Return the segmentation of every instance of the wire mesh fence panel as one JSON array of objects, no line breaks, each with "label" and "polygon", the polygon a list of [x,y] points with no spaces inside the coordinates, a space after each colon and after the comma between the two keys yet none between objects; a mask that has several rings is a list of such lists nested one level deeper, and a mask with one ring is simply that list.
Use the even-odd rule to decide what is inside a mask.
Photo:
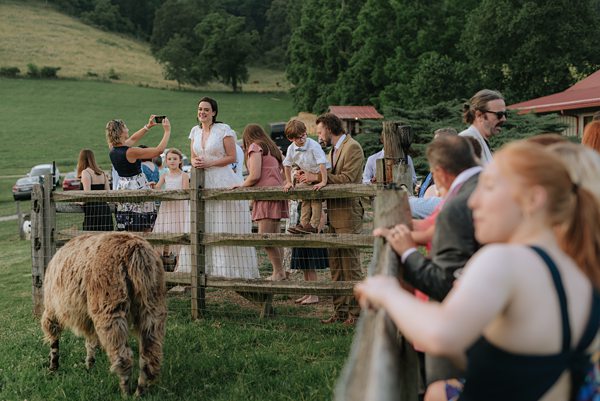
[{"label": "wire mesh fence panel", "polygon": [[[367,185],[332,186],[316,193],[309,188],[285,194],[280,188],[262,188],[258,190],[167,190],[106,191],[54,193],[52,203],[56,213],[54,232],[58,247],[81,233],[125,230],[133,232],[148,240],[162,257],[170,296],[177,300],[171,307],[189,309],[191,303],[202,309],[200,315],[217,316],[220,312],[231,315],[264,316],[273,314],[275,307],[279,316],[326,317],[339,309],[344,313],[358,313],[357,305],[346,306],[351,298],[353,282],[363,278],[372,253],[373,210],[370,197],[375,191]],[[265,225],[264,219],[251,219],[258,201],[266,199],[274,205],[284,205],[287,218],[273,219]],[[319,212],[316,230],[295,231],[307,210]],[[318,204],[318,208],[302,206],[309,201]]]}]

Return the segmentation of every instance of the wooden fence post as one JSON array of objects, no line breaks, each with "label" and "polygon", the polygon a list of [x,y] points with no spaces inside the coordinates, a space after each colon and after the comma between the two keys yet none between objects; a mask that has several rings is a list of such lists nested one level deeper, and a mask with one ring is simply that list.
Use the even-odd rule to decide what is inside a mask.
[{"label": "wooden fence post", "polygon": [[[396,400],[409,401],[418,401],[419,370],[416,353],[412,347],[398,332],[396,328],[384,311],[375,312],[363,311],[357,327],[348,359],[336,386],[334,400],[339,401],[353,400],[388,401]],[[389,227],[402,223],[410,225],[411,217],[407,194],[404,190],[399,190],[394,183],[379,190],[375,199],[374,227]],[[385,244],[382,238],[375,239],[373,258],[369,267],[369,275],[382,274],[396,276],[398,272],[398,258],[389,245]]]},{"label": "wooden fence post", "polygon": [[412,141],[413,132],[411,127],[394,121],[384,121],[383,126],[382,135],[384,147],[384,179],[383,183],[387,184],[391,183],[395,183],[399,185],[405,185],[409,193],[413,194],[413,188],[412,173],[408,166],[406,150]]},{"label": "wooden fence post", "polygon": [[32,192],[32,210],[31,214],[32,234],[31,240],[32,252],[32,286],[33,312],[36,317],[41,317],[43,310],[43,282],[46,268],[50,260],[56,251],[55,233],[56,211],[55,205],[52,198],[53,182],[52,175],[46,175],[40,184],[34,185]]},{"label": "wooden fence post", "polygon": [[190,246],[192,254],[191,279],[191,305],[192,319],[197,319],[205,313],[206,306],[205,302],[206,276],[205,264],[206,262],[206,248],[203,244],[203,239],[205,232],[205,201],[200,195],[200,190],[204,189],[205,181],[205,173],[204,169],[192,168],[190,191]]}]

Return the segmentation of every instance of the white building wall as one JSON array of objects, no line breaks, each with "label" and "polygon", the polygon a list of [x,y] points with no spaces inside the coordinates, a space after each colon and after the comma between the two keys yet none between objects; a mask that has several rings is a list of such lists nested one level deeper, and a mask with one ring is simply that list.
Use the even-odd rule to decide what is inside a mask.
[{"label": "white building wall", "polygon": [[573,116],[559,115],[558,118],[559,122],[568,125],[568,126],[562,133],[562,135],[570,137],[577,137],[581,136],[577,131],[577,120],[579,117],[578,115],[577,117]]}]

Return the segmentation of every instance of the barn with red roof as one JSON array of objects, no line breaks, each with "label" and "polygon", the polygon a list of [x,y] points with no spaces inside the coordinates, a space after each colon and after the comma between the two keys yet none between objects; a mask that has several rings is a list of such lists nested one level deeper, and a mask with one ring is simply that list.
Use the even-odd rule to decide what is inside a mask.
[{"label": "barn with red roof", "polygon": [[594,113],[600,111],[600,70],[580,81],[564,91],[511,105],[507,107],[512,110],[516,110],[521,114],[532,112],[541,114],[554,113],[558,113],[560,121],[568,125],[568,127],[563,133],[563,135],[581,137],[586,124],[592,120]]},{"label": "barn with red roof", "polygon": [[361,120],[375,120],[385,118],[372,106],[329,106],[329,112],[330,112],[340,118],[343,122],[345,131],[353,135],[360,133],[360,128]]}]

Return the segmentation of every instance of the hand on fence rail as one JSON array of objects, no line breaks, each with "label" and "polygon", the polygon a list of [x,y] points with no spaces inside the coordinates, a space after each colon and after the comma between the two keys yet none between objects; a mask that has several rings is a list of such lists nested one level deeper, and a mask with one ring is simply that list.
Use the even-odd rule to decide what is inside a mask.
[{"label": "hand on fence rail", "polygon": [[377,228],[373,231],[373,235],[383,237],[385,238],[395,252],[400,255],[411,249],[416,248],[417,245],[412,238],[411,230],[404,224],[399,224],[392,228]]}]

